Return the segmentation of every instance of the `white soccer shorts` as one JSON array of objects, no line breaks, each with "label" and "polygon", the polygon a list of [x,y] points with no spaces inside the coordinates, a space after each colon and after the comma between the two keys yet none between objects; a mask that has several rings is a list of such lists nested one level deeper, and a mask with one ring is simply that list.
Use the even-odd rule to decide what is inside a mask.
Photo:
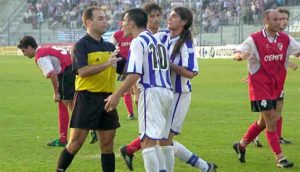
[{"label": "white soccer shorts", "polygon": [[176,134],[178,134],[181,132],[182,126],[189,108],[191,100],[191,92],[184,92],[182,93],[174,93],[174,96],[172,104],[172,118],[171,131]]},{"label": "white soccer shorts", "polygon": [[139,131],[141,140],[146,136],[152,139],[157,140],[167,139],[169,135],[171,124],[171,108],[173,96],[173,92],[168,89],[160,87],[151,87],[141,91],[138,103],[138,109]]}]

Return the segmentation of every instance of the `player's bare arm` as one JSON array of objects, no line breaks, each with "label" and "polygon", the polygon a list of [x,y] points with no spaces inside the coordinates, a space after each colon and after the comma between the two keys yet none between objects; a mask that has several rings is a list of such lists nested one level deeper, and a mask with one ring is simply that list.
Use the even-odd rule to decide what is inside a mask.
[{"label": "player's bare arm", "polygon": [[106,101],[105,108],[106,111],[111,111],[116,108],[116,107],[118,104],[120,99],[124,93],[128,91],[128,90],[132,88],[132,86],[136,83],[140,76],[139,74],[130,74],[126,76],[126,78],[122,83],[120,87],[115,93],[111,95],[106,99],[104,100]]},{"label": "player's bare arm", "polygon": [[172,63],[171,61],[170,64],[170,69],[177,73],[178,74],[189,79],[191,79],[199,73],[195,72],[190,71],[184,67],[180,66],[177,65]]},{"label": "player's bare arm", "polygon": [[108,61],[102,64],[92,65],[85,66],[77,70],[79,76],[81,77],[85,77],[99,73],[103,71],[107,68],[113,65],[116,65],[118,61],[119,61],[123,58],[119,57],[116,57],[117,53],[118,55],[118,50],[115,50],[111,55]]},{"label": "player's bare arm", "polygon": [[55,72],[51,72],[49,76],[49,77],[51,81],[54,93],[53,98],[54,101],[56,102],[60,101],[60,95],[58,89],[59,91],[59,84],[57,74]]}]

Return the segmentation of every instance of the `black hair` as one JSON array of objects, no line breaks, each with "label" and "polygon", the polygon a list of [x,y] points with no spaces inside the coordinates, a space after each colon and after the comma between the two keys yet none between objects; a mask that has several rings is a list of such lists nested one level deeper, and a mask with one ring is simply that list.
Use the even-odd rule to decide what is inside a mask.
[{"label": "black hair", "polygon": [[173,10],[181,19],[186,21],[186,23],[181,33],[180,32],[180,37],[179,39],[174,46],[174,48],[172,54],[173,55],[177,55],[175,54],[179,53],[180,49],[184,43],[185,42],[188,40],[192,41],[192,35],[190,29],[190,28],[192,25],[193,19],[193,15],[191,11],[187,8],[183,7],[177,7]]},{"label": "black hair", "polygon": [[24,36],[20,41],[17,47],[20,49],[24,48],[28,48],[28,46],[30,46],[35,49],[38,47],[38,46],[35,39],[31,36]]},{"label": "black hair", "polygon": [[128,18],[129,21],[133,21],[138,28],[146,28],[147,26],[147,22],[148,22],[147,18],[147,14],[143,9],[139,8],[135,8],[128,10],[124,13],[127,14]]},{"label": "black hair", "polygon": [[158,4],[154,3],[146,3],[143,7],[144,11],[149,15],[150,15],[152,11],[156,11],[156,10],[160,12],[161,13],[162,13],[162,9]]}]

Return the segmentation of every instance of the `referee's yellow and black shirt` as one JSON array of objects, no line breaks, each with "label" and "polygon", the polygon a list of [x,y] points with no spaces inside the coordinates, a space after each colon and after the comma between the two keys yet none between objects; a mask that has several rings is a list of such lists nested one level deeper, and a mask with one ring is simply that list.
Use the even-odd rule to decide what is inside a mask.
[{"label": "referee's yellow and black shirt", "polygon": [[[108,42],[105,42],[101,37],[101,40],[97,41],[87,34],[82,38],[74,45],[72,54],[73,62],[73,72],[77,73],[77,69],[78,69],[87,65],[91,65],[102,64],[108,61],[111,54],[115,49],[114,45]],[[81,77],[78,75],[76,75],[75,86],[75,91],[81,91],[86,90],[92,92],[103,92],[110,93],[114,92],[115,88],[115,83],[116,67],[111,66],[101,72],[90,76],[85,77]]]}]

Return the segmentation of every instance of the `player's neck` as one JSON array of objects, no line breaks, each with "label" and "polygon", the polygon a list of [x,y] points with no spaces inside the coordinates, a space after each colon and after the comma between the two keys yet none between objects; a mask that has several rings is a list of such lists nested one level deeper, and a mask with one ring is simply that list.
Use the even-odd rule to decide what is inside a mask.
[{"label": "player's neck", "polygon": [[150,28],[152,27],[148,27],[146,28],[150,31],[152,31],[150,32],[154,34],[158,32],[158,28],[152,28],[154,27]]},{"label": "player's neck", "polygon": [[180,28],[180,30],[178,29],[176,30],[171,30],[171,38],[176,37],[180,35],[182,31]]},{"label": "player's neck", "polygon": [[133,38],[135,38],[142,32],[146,30],[145,28],[138,28],[134,30],[133,30],[132,34]]}]

